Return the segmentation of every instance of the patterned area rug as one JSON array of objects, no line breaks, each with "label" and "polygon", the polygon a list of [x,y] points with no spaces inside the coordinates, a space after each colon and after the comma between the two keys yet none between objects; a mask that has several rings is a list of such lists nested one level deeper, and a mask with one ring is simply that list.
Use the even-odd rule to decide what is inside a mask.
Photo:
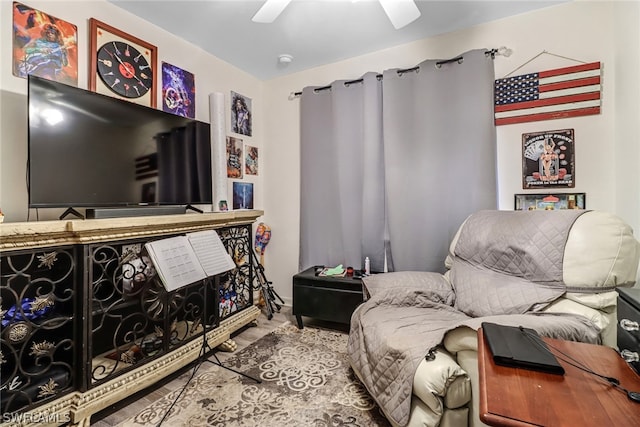
[{"label": "patterned area rug", "polygon": [[165,414],[181,390],[174,391],[145,409],[119,426],[157,426],[162,421],[162,426],[257,426],[261,427],[280,426],[350,427],[389,426],[388,422],[381,414],[378,408],[349,366],[346,353],[347,333],[306,327],[302,331],[290,323],[286,323],[225,361],[223,365],[259,379],[260,383],[210,363],[202,365],[167,416]]}]

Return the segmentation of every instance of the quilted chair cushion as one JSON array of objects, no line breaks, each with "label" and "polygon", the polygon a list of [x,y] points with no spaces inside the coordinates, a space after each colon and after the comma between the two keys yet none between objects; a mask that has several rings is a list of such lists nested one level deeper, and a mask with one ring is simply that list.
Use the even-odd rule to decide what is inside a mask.
[{"label": "quilted chair cushion", "polygon": [[[640,243],[634,236],[632,228],[620,218],[612,213],[600,211],[586,211],[576,219],[570,230],[564,247],[562,269],[562,279],[567,287],[578,289],[600,287],[632,286],[637,277],[637,267],[640,260]],[[445,261],[446,268],[451,270],[456,253],[455,249],[462,230],[471,215],[460,227],[451,242],[449,253]],[[537,212],[544,214],[552,214],[557,211],[526,211],[521,214]]]},{"label": "quilted chair cushion", "polygon": [[[362,278],[368,296],[372,297],[392,292],[393,296],[401,299],[405,295],[410,294],[412,299],[405,305],[411,305],[418,304],[421,298],[425,300],[452,306],[455,298],[453,289],[445,276],[438,273],[432,272],[401,271],[382,274],[376,274]],[[415,291],[411,293],[405,292],[399,292],[402,290],[411,290]],[[397,303],[404,306],[403,301],[397,301]]]},{"label": "quilted chair cushion", "polygon": [[632,228],[615,215],[599,211],[589,211],[577,219],[570,232],[565,248],[563,267],[563,279],[567,287],[579,290],[585,288],[598,292],[603,290],[594,288],[610,288],[620,286],[633,286],[636,279],[638,262],[640,258],[640,244],[634,237]]},{"label": "quilted chair cushion", "polygon": [[535,211],[531,212],[497,211],[481,211],[470,216],[459,229],[450,246],[451,252],[447,259],[448,275],[456,293],[456,308],[473,317],[531,312],[539,311],[567,292],[601,292],[610,290],[617,286],[631,286],[635,281],[640,249],[640,243],[634,238],[631,228],[616,216],[609,213],[593,211]]}]

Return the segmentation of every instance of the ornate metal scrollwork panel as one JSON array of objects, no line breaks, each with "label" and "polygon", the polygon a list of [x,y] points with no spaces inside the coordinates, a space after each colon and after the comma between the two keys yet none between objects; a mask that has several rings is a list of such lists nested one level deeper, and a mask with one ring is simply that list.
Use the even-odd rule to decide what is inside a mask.
[{"label": "ornate metal scrollwork panel", "polygon": [[234,313],[251,305],[253,301],[251,278],[252,273],[251,266],[250,251],[252,251],[250,226],[238,226],[219,229],[218,233],[225,247],[236,264],[237,268],[221,275],[219,292],[220,318],[223,319],[228,317]]},{"label": "ornate metal scrollwork panel", "polygon": [[75,314],[74,299],[76,295],[76,253],[73,247],[60,247],[2,254],[0,258],[0,317],[2,327],[0,337],[0,384],[1,408],[3,414],[14,412],[73,390],[76,382],[74,371],[76,348],[74,344],[74,318]]},{"label": "ornate metal scrollwork panel", "polygon": [[178,347],[197,336],[202,334],[203,330],[203,315],[205,311],[205,285],[208,281],[196,283],[171,293],[169,297],[169,328],[170,332],[169,337],[169,348],[172,349]]},{"label": "ornate metal scrollwork panel", "polygon": [[134,242],[114,243],[90,246],[89,251],[91,318],[91,326],[89,351],[91,360],[91,384],[105,381],[136,365],[159,355],[164,351],[165,321],[167,310],[167,293],[159,282],[152,262],[143,250],[144,241]]}]

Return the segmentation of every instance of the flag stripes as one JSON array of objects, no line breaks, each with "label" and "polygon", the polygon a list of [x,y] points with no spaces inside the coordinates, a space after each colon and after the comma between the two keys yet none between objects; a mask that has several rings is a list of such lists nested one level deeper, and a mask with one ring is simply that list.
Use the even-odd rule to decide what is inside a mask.
[{"label": "flag stripes", "polygon": [[587,115],[600,114],[601,98],[601,66],[599,62],[538,72],[496,80],[494,86],[495,124],[500,125]]}]

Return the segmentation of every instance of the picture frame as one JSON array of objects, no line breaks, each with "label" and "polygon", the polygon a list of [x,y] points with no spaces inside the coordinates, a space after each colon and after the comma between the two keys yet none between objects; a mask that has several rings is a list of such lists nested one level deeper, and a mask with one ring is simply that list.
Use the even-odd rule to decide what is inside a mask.
[{"label": "picture frame", "polygon": [[90,18],[89,87],[92,91],[154,108],[157,106],[157,88],[158,84],[157,57],[157,50],[156,46],[94,18]]},{"label": "picture frame", "polygon": [[575,144],[574,129],[562,129],[528,133],[522,134],[522,189],[575,188]]},{"label": "picture frame", "polygon": [[586,193],[530,193],[528,194],[514,194],[514,210],[541,210],[576,209],[586,209]]},{"label": "picture frame", "polygon": [[14,76],[26,79],[29,74],[77,87],[78,79],[77,26],[71,23],[16,1],[13,1],[13,35],[12,39],[13,59],[12,70]]},{"label": "picture frame", "polygon": [[231,104],[230,108],[231,118],[231,128],[234,133],[248,136],[252,136],[252,99],[233,91],[231,91]]},{"label": "picture frame", "polygon": [[174,65],[170,64],[166,62],[162,62],[162,93],[162,109],[166,112],[188,118],[195,118],[195,109],[196,105],[195,98],[195,78],[194,74]]},{"label": "picture frame", "polygon": [[254,190],[253,183],[233,181],[233,210],[242,209],[254,209]]},{"label": "picture frame", "polygon": [[226,150],[227,172],[227,178],[236,178],[243,179],[243,169],[242,165],[243,155],[243,140],[232,136],[227,136],[226,141]]}]

